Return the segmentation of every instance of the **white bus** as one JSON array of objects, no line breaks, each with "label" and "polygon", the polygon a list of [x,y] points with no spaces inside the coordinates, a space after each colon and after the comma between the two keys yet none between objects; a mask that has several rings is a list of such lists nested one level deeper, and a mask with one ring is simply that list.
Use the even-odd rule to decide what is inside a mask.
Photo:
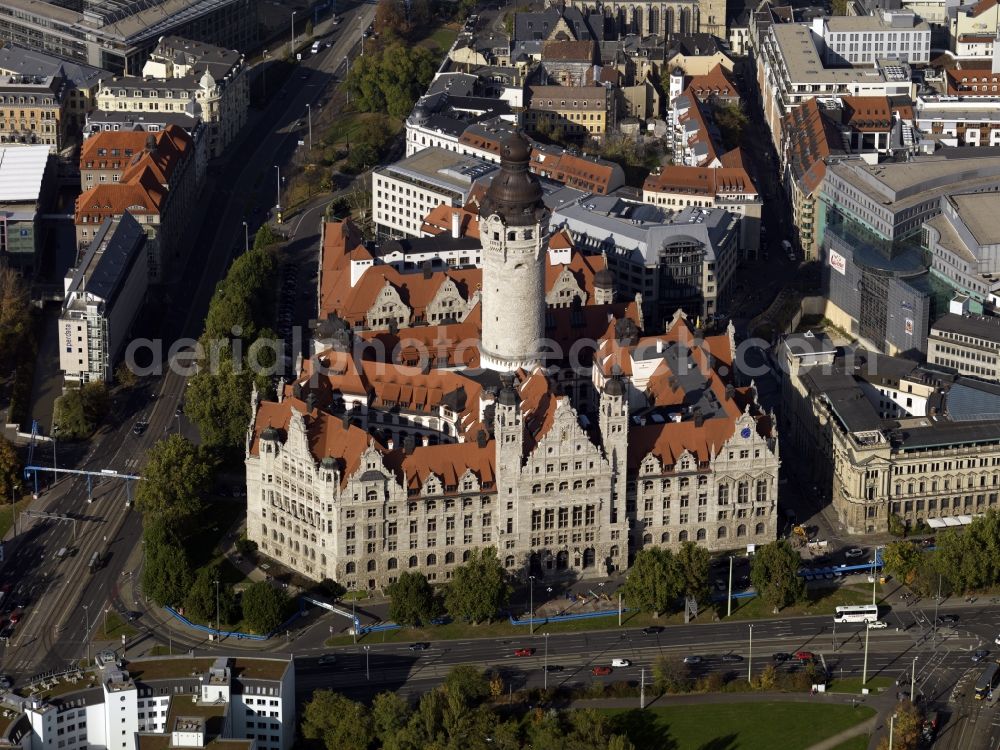
[{"label": "white bus", "polygon": [[878,621],[878,609],[877,605],[858,605],[854,606],[837,606],[834,618],[834,623],[860,622],[871,623]]}]

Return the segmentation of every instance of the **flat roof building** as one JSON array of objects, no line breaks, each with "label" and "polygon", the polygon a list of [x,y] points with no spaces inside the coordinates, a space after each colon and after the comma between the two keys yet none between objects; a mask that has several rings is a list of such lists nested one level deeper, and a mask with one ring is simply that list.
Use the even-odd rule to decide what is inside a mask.
[{"label": "flat roof building", "polygon": [[0,257],[5,262],[24,271],[29,272],[34,269],[41,242],[39,215],[55,189],[54,170],[51,166],[50,149],[47,145],[0,146]]},{"label": "flat roof building", "polygon": [[1000,382],[1000,317],[949,313],[932,323],[928,340],[927,362],[931,364],[946,368],[959,374]]}]

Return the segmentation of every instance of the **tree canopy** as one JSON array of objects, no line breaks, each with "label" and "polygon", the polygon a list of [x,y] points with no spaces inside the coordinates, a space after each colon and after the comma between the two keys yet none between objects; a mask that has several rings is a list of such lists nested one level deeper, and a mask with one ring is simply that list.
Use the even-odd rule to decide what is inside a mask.
[{"label": "tree canopy", "polygon": [[387,593],[390,598],[389,616],[392,621],[400,625],[417,626],[426,623],[442,613],[443,607],[424,574],[417,572],[403,571],[396,581],[388,586]]},{"label": "tree canopy", "polygon": [[21,460],[14,445],[4,438],[0,436],[0,498],[9,498],[15,485],[21,484]]},{"label": "tree canopy", "polygon": [[903,541],[889,543],[884,549],[882,555],[884,570],[906,584],[912,584],[920,563],[923,553],[919,547],[911,542]]},{"label": "tree canopy", "polygon": [[453,616],[467,619],[475,623],[489,621],[503,608],[508,604],[512,590],[505,571],[497,557],[495,548],[489,547],[484,549],[475,549],[470,552],[468,560],[454,570],[452,580],[446,589],[445,600],[447,609]]},{"label": "tree canopy", "polygon": [[407,47],[398,42],[392,42],[370,54],[358,57],[352,63],[346,84],[358,110],[366,112],[383,112],[401,119],[407,117],[418,97],[423,94],[433,77],[436,67],[434,57],[428,49],[419,46]]},{"label": "tree canopy", "polygon": [[805,597],[805,582],[797,573],[801,565],[801,558],[785,539],[779,539],[756,549],[751,565],[750,578],[755,588],[764,601],[776,609],[784,608]]},{"label": "tree canopy", "polygon": [[321,740],[327,750],[367,750],[373,738],[371,720],[366,707],[330,690],[319,690],[314,692],[311,700],[305,705],[301,726],[303,735],[306,739]]},{"label": "tree canopy", "polygon": [[623,602],[631,609],[650,611],[657,615],[674,610],[681,595],[682,587],[672,551],[664,548],[652,546],[641,549],[636,555],[632,566],[629,570],[623,591]]},{"label": "tree canopy", "polygon": [[1000,582],[1000,512],[991,508],[983,515],[975,518],[961,533],[954,529],[947,529],[937,535],[934,557],[937,570],[949,581],[956,591],[963,592],[988,588]]},{"label": "tree canopy", "polygon": [[59,431],[59,438],[81,439],[88,438],[102,421],[107,414],[109,406],[109,399],[106,385],[102,382],[97,381],[70,388],[56,400],[54,408],[54,421]]},{"label": "tree canopy", "polygon": [[136,506],[149,521],[162,523],[178,532],[199,515],[202,509],[202,496],[211,482],[212,466],[202,451],[180,435],[173,434],[157,442],[149,452],[147,463],[143,471],[143,481],[138,483],[136,494]]},{"label": "tree canopy", "polygon": [[242,593],[242,607],[243,619],[251,631],[260,634],[268,634],[274,632],[284,621],[289,604],[289,600],[283,591],[277,589],[264,580],[249,585]]}]

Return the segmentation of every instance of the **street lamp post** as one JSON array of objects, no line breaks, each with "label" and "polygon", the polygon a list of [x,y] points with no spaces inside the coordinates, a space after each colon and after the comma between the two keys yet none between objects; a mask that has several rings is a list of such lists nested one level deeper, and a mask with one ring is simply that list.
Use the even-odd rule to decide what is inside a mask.
[{"label": "street lamp post", "polygon": [[276,186],[277,187],[276,194],[276,211],[281,212],[281,202],[280,198],[281,188],[281,184],[280,165],[274,165],[277,173]]},{"label": "street lamp post", "polygon": [[90,651],[89,628],[89,605],[84,604],[83,607],[85,614],[85,637],[87,652],[87,665],[90,666]]},{"label": "street lamp post", "polygon": [[311,112],[311,104],[307,103],[306,105],[307,111],[308,133],[308,147],[310,151],[312,148],[312,135]]},{"label": "street lamp post", "polygon": [[16,494],[20,489],[20,483],[16,482],[13,482],[11,488],[11,499],[12,521],[12,527],[14,531],[14,536],[17,537],[17,524],[16,501]]},{"label": "street lamp post", "polygon": [[872,597],[872,602],[873,606],[876,605],[876,587],[878,580],[876,566],[876,562],[878,558],[878,547],[876,547],[874,553],[872,563],[872,582],[873,588]]},{"label": "street lamp post", "polygon": [[727,601],[727,617],[732,615],[732,586],[733,572],[734,556],[730,554],[729,563],[728,590]]},{"label": "street lamp post", "polygon": [[749,637],[748,660],[748,683],[752,682],[752,638],[753,626],[752,622],[749,626]]},{"label": "street lamp post", "polygon": [[[57,457],[57,436],[59,432],[59,428],[58,425],[53,425],[52,430],[53,458],[53,469],[58,470]],[[53,475],[52,485],[56,484],[58,480],[58,472],[54,470]]]},{"label": "street lamp post", "polygon": [[544,639],[544,656],[543,679],[543,686],[546,691],[547,689],[547,680],[548,670],[547,665],[548,640],[549,634],[547,633],[543,633]]},{"label": "street lamp post", "polygon": [[911,686],[910,697],[911,703],[916,703],[915,686],[915,665],[918,657],[915,656],[912,661],[911,668]]},{"label": "street lamp post", "polygon": [[264,48],[263,53],[263,61],[261,65],[262,87],[262,100],[266,100],[266,80],[267,60],[269,59],[268,50]]},{"label": "street lamp post", "polygon": [[533,597],[533,584],[536,576],[529,575],[529,634],[533,634],[534,620]]},{"label": "street lamp post", "polygon": [[363,648],[365,652],[366,670],[366,679],[370,681],[369,657],[370,645],[364,645]]},{"label": "street lamp post", "polygon": [[245,235],[245,247],[244,251],[245,253],[249,251],[249,237],[248,222],[244,221],[243,222],[244,231]]},{"label": "street lamp post", "polygon": [[216,592],[216,637],[218,641],[221,629],[220,617],[219,594],[219,580],[215,580]]},{"label": "street lamp post", "polygon": [[935,601],[935,614],[933,628],[933,641],[936,648],[936,639],[938,623],[938,610],[941,599],[942,575],[939,572],[939,582],[937,594]]},{"label": "street lamp post", "polygon": [[896,714],[895,713],[890,716],[890,724],[889,741],[888,750],[892,750],[893,745],[894,723],[895,718]]},{"label": "street lamp post", "polygon": [[866,686],[867,680],[868,650],[870,629],[866,624],[865,633],[865,643],[863,667],[862,687]]},{"label": "street lamp post", "polygon": [[294,19],[297,11],[292,10],[291,13],[291,42],[290,55],[294,54],[295,50],[295,24]]}]

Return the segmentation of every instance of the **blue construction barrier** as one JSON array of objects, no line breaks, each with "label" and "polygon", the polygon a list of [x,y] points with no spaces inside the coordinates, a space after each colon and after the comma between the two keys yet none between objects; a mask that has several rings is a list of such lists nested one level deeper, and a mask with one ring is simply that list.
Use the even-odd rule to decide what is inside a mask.
[{"label": "blue construction barrier", "polygon": [[[265,635],[249,634],[236,631],[221,631],[215,628],[194,623],[189,620],[169,606],[163,608],[176,619],[185,625],[193,629],[210,634],[217,637],[231,637],[240,640],[247,639],[245,640],[263,641],[267,640],[274,634]],[[298,616],[297,612],[279,628],[277,632],[281,631]]]},{"label": "blue construction barrier", "polygon": [[399,630],[403,626],[393,623],[382,623],[384,624],[363,627],[358,630],[358,635],[363,635],[369,633],[382,632],[386,631]]},{"label": "blue construction barrier", "polygon": [[[618,614],[618,609],[611,610],[567,615],[558,615],[544,618],[538,617],[533,618],[535,625],[556,622],[590,619]],[[513,616],[509,616],[509,620],[511,624],[516,626],[523,625],[530,625],[532,618],[521,620],[515,620]],[[623,609],[622,612],[628,612],[628,609]]]}]

